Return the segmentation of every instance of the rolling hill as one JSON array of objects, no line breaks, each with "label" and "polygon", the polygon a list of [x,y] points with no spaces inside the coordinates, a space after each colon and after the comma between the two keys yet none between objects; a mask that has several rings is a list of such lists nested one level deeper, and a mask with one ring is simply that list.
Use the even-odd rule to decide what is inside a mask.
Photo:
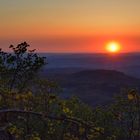
[{"label": "rolling hill", "polygon": [[60,95],[63,97],[68,98],[72,96],[78,96],[80,99],[93,106],[95,105],[102,104],[102,105],[107,104],[112,101],[113,97],[114,96],[120,93],[121,90],[125,88],[135,88],[139,89],[140,87],[140,79],[127,75],[122,72],[121,72],[114,70],[107,70],[100,69],[96,70],[84,70],[77,72],[71,73],[61,72],[52,74],[48,77],[54,80],[63,88],[63,92]]}]

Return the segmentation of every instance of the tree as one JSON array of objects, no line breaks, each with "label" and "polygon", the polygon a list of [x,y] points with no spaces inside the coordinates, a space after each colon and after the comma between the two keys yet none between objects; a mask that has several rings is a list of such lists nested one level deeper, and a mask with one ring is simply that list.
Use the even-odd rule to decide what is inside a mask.
[{"label": "tree", "polygon": [[35,53],[35,50],[28,50],[29,46],[26,42],[19,44],[15,47],[12,44],[9,48],[13,49],[11,53],[2,52],[4,51],[0,50],[0,81],[2,82],[1,86],[9,90],[10,91],[15,90],[19,92],[23,92],[26,88],[33,80],[37,75],[37,73],[40,69],[46,62],[45,61],[45,57],[41,57]]},{"label": "tree", "polygon": [[[54,93],[57,88],[57,86],[54,82],[38,78],[38,73],[41,68],[46,64],[44,57],[41,57],[35,53],[35,50],[29,50],[29,45],[25,42],[20,44],[18,44],[15,48],[12,44],[10,47],[13,51],[10,53],[4,52],[0,49],[0,83],[1,81],[0,88],[0,125],[2,129],[9,131],[5,134],[10,134],[15,136],[15,139],[25,139],[34,140],[45,139],[43,140],[50,139],[60,139],[66,138],[67,135],[74,139],[79,135],[74,132],[72,128],[76,128],[76,132],[79,133],[79,129],[83,131],[81,131],[84,135],[83,140],[87,135],[82,127],[90,125],[83,120],[75,118],[76,112],[71,110],[74,106],[78,108],[82,105],[84,108],[84,104],[82,104],[78,100],[64,101],[57,97]],[[71,106],[73,103],[73,107]]]}]

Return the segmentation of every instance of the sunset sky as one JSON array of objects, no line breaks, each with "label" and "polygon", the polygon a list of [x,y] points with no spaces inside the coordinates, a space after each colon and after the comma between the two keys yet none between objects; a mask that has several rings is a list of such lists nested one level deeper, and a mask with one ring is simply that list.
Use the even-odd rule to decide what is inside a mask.
[{"label": "sunset sky", "polygon": [[23,41],[27,41],[32,47],[32,48],[36,48],[39,52],[92,52],[99,53],[97,52],[105,53],[105,44],[110,41],[115,41],[119,42],[122,46],[122,52],[136,52],[140,51],[140,0],[27,0],[0,0],[0,47],[7,51],[10,44],[15,44],[19,43]]}]

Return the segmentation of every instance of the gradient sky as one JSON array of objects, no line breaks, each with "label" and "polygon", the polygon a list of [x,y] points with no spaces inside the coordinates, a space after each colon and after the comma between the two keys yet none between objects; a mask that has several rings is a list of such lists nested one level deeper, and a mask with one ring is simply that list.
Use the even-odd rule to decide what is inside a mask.
[{"label": "gradient sky", "polygon": [[122,45],[122,52],[136,52],[140,51],[140,0],[27,0],[0,0],[0,47],[6,50],[10,44],[14,44],[19,43],[23,41],[27,41],[34,48],[41,52],[105,52],[104,45],[105,47],[106,42],[114,40],[119,41]]}]

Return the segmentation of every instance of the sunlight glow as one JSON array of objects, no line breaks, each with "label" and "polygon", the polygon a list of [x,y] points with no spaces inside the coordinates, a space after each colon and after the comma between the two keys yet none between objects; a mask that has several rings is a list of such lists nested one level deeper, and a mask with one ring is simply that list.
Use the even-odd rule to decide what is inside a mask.
[{"label": "sunlight glow", "polygon": [[120,51],[121,47],[120,43],[119,43],[115,41],[111,41],[113,42],[108,42],[106,45],[106,50],[111,53],[116,53]]}]

